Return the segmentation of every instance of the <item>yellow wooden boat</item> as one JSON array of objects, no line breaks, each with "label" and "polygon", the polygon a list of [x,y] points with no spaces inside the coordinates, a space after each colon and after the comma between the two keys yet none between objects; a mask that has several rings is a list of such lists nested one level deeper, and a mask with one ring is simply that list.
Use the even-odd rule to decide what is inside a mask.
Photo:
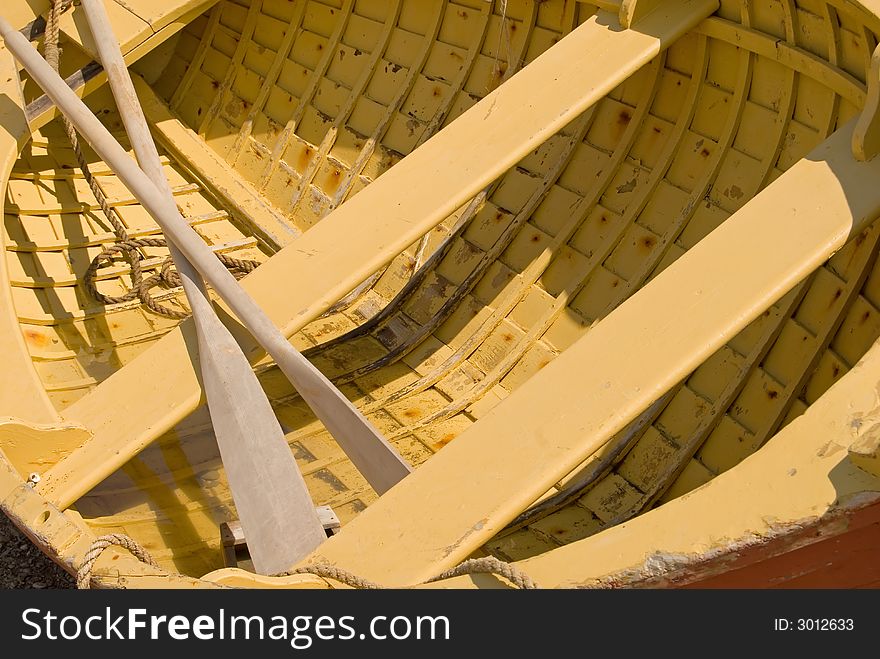
[{"label": "yellow wooden boat", "polygon": [[[880,349],[873,344],[880,334],[880,157],[880,3],[876,0],[623,0],[107,0],[106,6],[180,210],[211,250],[249,272],[239,282],[297,348],[341,390],[415,470],[379,496],[256,341],[227,315],[271,402],[314,502],[342,526],[284,576],[256,575],[235,547],[236,509],[204,402],[188,306],[176,279],[163,276],[167,247],[140,243],[138,266],[152,288],[133,286],[131,263],[110,257],[122,238],[107,221],[81,172],[55,106],[6,48],[0,49],[0,159],[5,190],[0,275],[0,507],[44,552],[74,574],[91,553],[87,582],[104,587],[345,588],[366,585],[467,588],[533,583],[543,588],[676,586],[880,586]],[[0,15],[42,49],[50,10],[58,12],[60,73],[119,141],[127,140],[81,7],[40,0],[7,0]],[[84,158],[131,240],[162,237],[155,220],[103,160],[84,145]]]}]

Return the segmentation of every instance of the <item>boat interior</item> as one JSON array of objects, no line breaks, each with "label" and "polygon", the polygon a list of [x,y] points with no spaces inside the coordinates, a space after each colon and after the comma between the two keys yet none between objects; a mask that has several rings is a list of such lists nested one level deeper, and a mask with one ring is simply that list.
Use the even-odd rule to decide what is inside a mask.
[{"label": "boat interior", "polygon": [[[436,489],[403,487],[459,442],[506,416],[512,431],[540,400],[515,393],[558,385],[587,400],[603,376],[596,362],[566,361],[566,353],[626,306],[642,332],[663,334],[665,315],[638,296],[751,202],[774,192],[777,180],[809,196],[809,177],[797,184],[797,167],[856,122],[866,105],[880,19],[862,3],[834,0],[682,2],[679,30],[652,55],[614,54],[579,63],[586,76],[602,77],[609,90],[465,195],[448,195],[449,209],[427,206],[452,184],[412,166],[403,180],[436,217],[388,255],[367,242],[343,279],[336,270],[271,268],[289,253],[308,264],[309,239],[344,243],[353,237],[332,225],[346,207],[348,227],[395,221],[394,189],[384,186],[385,202],[368,195],[480,104],[574,36],[604,29],[620,40],[619,3],[558,0],[201,0],[155,3],[113,1],[113,17],[180,211],[214,252],[259,266],[241,282],[258,281],[271,312],[299,350],[333,381],[416,470],[391,492],[407,499],[405,519],[433,519],[452,501],[461,475],[450,472]],[[19,332],[20,353],[8,367],[22,374],[22,390],[0,396],[0,414],[67,430],[16,441],[0,434],[0,450],[21,479],[49,473],[33,490],[94,536],[122,532],[147,548],[163,570],[198,579],[225,567],[220,525],[238,518],[205,406],[192,385],[172,413],[151,412],[151,396],[194,378],[185,345],[188,307],[181,288],[159,280],[150,293],[165,312],[157,312],[132,295],[131,265],[116,258],[89,272],[94,258],[118,241],[81,172],[56,110],[19,67],[28,127],[6,169],[0,273],[5,331]],[[489,536],[463,547],[462,556],[493,556],[510,563],[544,556],[665,507],[758,455],[857,365],[880,335],[880,228],[871,219],[749,316],[739,315],[674,382],[645,386],[643,405],[552,479],[540,470],[541,449],[523,456],[540,475],[522,493]],[[259,376],[316,505],[331,507],[343,525],[327,545],[355,552],[379,514],[394,516],[271,360],[251,350]],[[75,8],[61,16],[61,72],[124,146],[125,131]],[[89,167],[132,238],[160,237],[157,223],[92,149],[83,146]],[[90,445],[88,434],[128,432],[126,418],[148,425],[153,436],[109,473],[97,467],[110,444]],[[461,144],[462,149],[430,152],[438,170],[467,170],[481,146]],[[654,365],[625,346],[609,344],[620,363],[649,379]],[[531,439],[501,436],[486,445],[501,465]],[[142,246],[144,277],[161,273],[168,249]],[[576,417],[597,411],[585,404],[557,418],[575,434],[594,431]],[[18,29],[48,10],[47,2],[21,3]],[[748,250],[727,255],[745,280],[753,267]],[[67,561],[64,541],[44,539],[48,553]],[[318,286],[343,292],[303,299]],[[755,226],[770,226],[778,219],[765,211]],[[29,27],[35,44],[44,40],[36,22]]]}]

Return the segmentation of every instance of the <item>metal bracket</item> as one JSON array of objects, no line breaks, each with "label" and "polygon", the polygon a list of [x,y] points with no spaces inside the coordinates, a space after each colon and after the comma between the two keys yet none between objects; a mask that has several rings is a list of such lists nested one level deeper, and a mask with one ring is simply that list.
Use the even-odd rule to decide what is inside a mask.
[{"label": "metal bracket", "polygon": [[858,120],[853,133],[852,144],[853,156],[860,161],[868,161],[880,152],[880,46],[879,44],[872,54],[870,67],[867,78],[867,95],[864,108]]},{"label": "metal bracket", "polygon": [[[220,524],[220,535],[225,567],[236,567],[250,571],[255,571],[249,552],[243,529],[239,520],[228,521]],[[338,533],[341,528],[341,522],[330,506],[317,506],[315,510],[327,536],[330,537]]]}]

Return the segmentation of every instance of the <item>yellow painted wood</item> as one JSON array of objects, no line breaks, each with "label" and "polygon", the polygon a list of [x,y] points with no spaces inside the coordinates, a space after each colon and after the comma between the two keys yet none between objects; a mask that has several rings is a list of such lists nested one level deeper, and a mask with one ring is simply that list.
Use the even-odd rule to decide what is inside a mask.
[{"label": "yellow painted wood", "polygon": [[[105,3],[106,9],[116,33],[119,37],[120,46],[125,53],[141,42],[154,31],[148,21],[141,17],[126,5],[111,0]],[[75,6],[72,10],[65,12],[59,20],[59,27],[62,33],[93,57],[97,57],[97,48],[93,40],[82,8]]]},{"label": "yellow painted wood", "polygon": [[[160,4],[149,0],[127,0],[120,2],[113,0],[105,0],[105,6],[123,52],[127,53],[135,48],[152,35],[186,15],[196,15],[211,7],[218,0],[174,0]],[[98,53],[88,27],[84,12],[81,7],[75,6],[72,10],[64,13],[59,22],[60,31],[95,59]]]},{"label": "yellow painted wood", "polygon": [[[371,579],[398,585],[418,583],[461,561],[680,379],[841,246],[880,212],[880,194],[869,194],[870,182],[880,175],[880,163],[859,163],[851,157],[851,127],[838,133],[745,206],[741,211],[609,316],[588,335],[514,393],[503,404],[357,518],[312,555],[311,560],[336,563]],[[405,515],[415,501],[444,501],[444,513],[433,516],[421,508],[412,516]],[[393,538],[398,551],[392,561],[382,548],[387,538]],[[579,387],[562,391],[548,384],[577,379]],[[645,377],[645,363],[654,364],[653,377]],[[764,222],[769,213],[777,219],[771,226]]]},{"label": "yellow painted wood", "polygon": [[26,424],[10,417],[0,418],[0,449],[12,465],[16,468],[23,479],[27,479],[32,474],[44,471],[45,466],[54,462],[55,446],[66,446],[72,443],[84,443],[90,438],[90,434],[85,428],[74,426],[63,426],[49,425],[41,426]]},{"label": "yellow painted wood", "polygon": [[[8,352],[3,369],[3,385],[0,389],[0,409],[6,414],[14,413],[20,418],[39,423],[50,423],[57,421],[57,414],[48,399],[28,359],[23,337],[15,316],[11,290],[8,285],[9,274],[5,259],[0,259],[0,342]],[[29,133],[24,111],[24,101],[17,80],[17,65],[5,46],[0,46],[0,88],[6,101],[0,123],[0,180],[6,182],[15,163],[20,146]],[[0,201],[0,208],[5,210],[6,198],[5,194]],[[1,246],[5,246],[5,239],[0,235]]]},{"label": "yellow painted wood", "polygon": [[[385,0],[242,3],[223,0],[199,17],[186,13],[163,29],[180,31],[137,64],[160,114],[173,120],[163,165],[190,222],[214,250],[265,260],[274,249],[268,236],[273,205],[304,235],[274,260],[293,264],[254,276],[296,344],[355,403],[419,472],[494,427],[498,413],[529,420],[528,387],[548,384],[582,343],[604,338],[618,316],[727,225],[735,226],[760,191],[800,169],[813,148],[863,111],[868,68],[880,21],[867,4],[845,0],[773,2],[728,1],[561,128],[463,197],[434,228],[382,219],[404,181],[421,194],[429,187],[413,169],[405,176],[409,152],[447,134],[470,109],[597,12],[597,3]],[[69,519],[90,534],[125,532],[151,550],[166,571],[149,570],[122,551],[101,560],[95,583],[111,586],[343,587],[314,577],[264,578],[222,569],[218,525],[237,516],[204,407],[180,422],[187,400],[187,351],[167,350],[187,327],[145,311],[137,301],[101,307],[83,289],[81,276],[92,255],[112,241],[56,124],[47,123],[26,142],[25,128],[10,157],[22,147],[6,186],[2,242],[10,325],[24,338],[20,373],[32,379],[49,412],[41,427],[9,419],[0,466],[0,494],[20,492],[7,506],[45,551],[71,569],[84,551],[55,520]],[[653,501],[676,507],[726,479],[780,481],[764,455],[793,426],[810,435],[793,459],[807,464],[818,451],[811,433],[832,436],[814,417],[831,387],[860,377],[857,364],[880,334],[880,271],[876,259],[876,226],[856,235],[779,300],[680,378],[657,402],[545,488],[528,474],[526,510],[474,549],[507,561],[548,561],[539,584],[644,583],[682,563],[662,555],[645,562],[660,534],[651,522]],[[369,507],[398,515],[398,505],[382,504],[270,360],[250,354],[314,500],[331,505],[356,539],[339,551],[339,565],[361,564],[363,546],[397,546],[372,532]],[[148,446],[102,478],[85,459],[81,468],[95,484],[57,519],[40,491],[22,485],[27,466],[45,471],[93,433],[65,431],[59,417],[84,407],[98,423],[115,413],[103,436],[139,434]],[[675,550],[701,561],[707,554],[734,556],[739,542],[768,533],[747,508],[764,505],[757,498],[736,509],[729,528],[745,535],[719,539],[699,508],[678,509],[695,527]],[[774,511],[773,535],[793,533],[806,505],[817,510],[810,522],[826,526],[845,509],[824,503],[827,490],[819,475]],[[104,164],[87,154],[132,235],[158,236],[158,229]],[[456,519],[436,496],[427,503],[398,499],[401,517],[426,518]],[[120,130],[108,93],[87,85],[88,101],[111,130]],[[436,151],[430,184],[445,180],[467,151]],[[626,537],[643,562],[616,561],[621,521],[643,530]],[[108,292],[124,290],[128,267],[103,268],[97,285]],[[581,543],[590,547],[590,571],[554,558]],[[86,65],[90,57],[65,37],[67,71]],[[856,480],[848,500],[859,506],[873,497],[869,482]],[[489,576],[443,583],[495,588],[505,584]],[[192,137],[213,105],[219,110],[204,141]],[[621,2],[601,2],[598,23],[618,16]],[[14,396],[0,413],[14,418],[27,408]],[[637,319],[646,328],[662,321],[654,305]],[[163,251],[150,249],[144,263],[150,273],[163,261]],[[562,388],[579,389],[589,368],[581,367]],[[175,305],[181,291],[156,289],[160,299]],[[138,8],[141,17],[164,12],[161,2]],[[255,208],[253,223],[243,216],[239,196]],[[337,216],[350,205],[358,215],[337,226]],[[21,8],[22,24],[46,6]],[[343,234],[358,240],[349,250],[337,248]],[[758,476],[742,468],[757,461],[765,466]],[[313,283],[317,271],[331,273],[333,280]],[[383,256],[367,264],[366,247]],[[288,258],[299,245],[312,251]]]},{"label": "yellow painted wood", "polygon": [[[111,12],[111,21],[114,26],[115,33],[119,34],[125,62],[130,65],[170,39],[207,8],[214,4],[219,0],[202,0],[198,2],[191,1],[183,2],[170,8],[169,15],[174,17],[150,24],[133,15],[129,10],[120,8],[116,2],[109,2],[107,6]],[[68,60],[73,55],[82,67],[95,59],[94,45],[91,41],[84,19],[74,10],[63,15],[59,25],[63,35],[71,37],[74,47],[68,49]],[[32,130],[37,130],[59,115],[53,104],[45,102],[38,112],[29,112],[28,119]],[[81,97],[85,97],[105,84],[107,80],[106,73],[102,70],[74,90]],[[70,53],[74,48],[82,49],[74,53]]]},{"label": "yellow painted wood", "polygon": [[828,62],[801,48],[775,39],[757,30],[753,30],[714,15],[702,22],[697,29],[706,36],[741,45],[749,51],[776,60],[791,68],[823,83],[853,103],[860,105],[865,102],[865,84],[844,70],[833,66],[829,66]]},{"label": "yellow painted wood", "polygon": [[234,170],[205,145],[194,132],[185,126],[170,112],[168,108],[138,76],[133,78],[145,114],[162,145],[179,159],[187,161],[213,193],[217,195],[235,213],[236,218],[276,249],[284,247],[300,234],[276,208],[264,200],[251,185],[241,179]]},{"label": "yellow painted wood", "polygon": [[[186,15],[192,15],[196,10],[200,13],[206,11],[214,4],[216,0],[175,0],[170,3],[165,2],[159,3],[149,0],[112,0],[128,9],[132,13],[149,24],[155,33]],[[105,0],[108,11],[112,9],[109,2]]]},{"label": "yellow painted wood", "polygon": [[853,150],[857,158],[861,160],[867,160],[877,155],[880,150],[880,101],[880,46],[872,53],[868,84],[868,93],[865,107],[856,126],[853,137]]},{"label": "yellow painted wood", "polygon": [[[695,0],[654,15],[640,27],[644,32],[614,32],[590,19],[528,69],[482,101],[449,130],[437,136],[409,158],[405,165],[385,174],[379,187],[370,186],[327,219],[242,282],[282,330],[289,334],[359,282],[372,271],[455,208],[466,197],[609,90],[622,78],[658,53],[662,47],[711,11],[715,4]],[[64,509],[195,407],[200,398],[196,379],[181,336],[175,333],[164,339],[138,365],[109,379],[104,386],[66,410],[65,419],[83,424],[95,433],[95,438],[77,450],[45,474],[39,490]],[[304,273],[297,260],[318,276],[304,279],[296,291],[281,291],[271,283],[288,272]],[[449,171],[442,154],[469,148],[473,155],[461,160],[467,165]],[[369,228],[363,221],[362,211],[384,197],[388,212],[367,211],[376,221]],[[427,190],[407,183],[407,178],[427,177],[443,183]],[[586,70],[581,66],[585,52],[597,53]],[[129,391],[129,403],[117,401],[120,388]],[[350,236],[344,244],[335,239],[339,232]],[[390,200],[382,188],[399,191]],[[578,87],[571,85],[565,72],[579,81]],[[603,58],[609,58],[607,70],[598,66]],[[532,105],[522,106],[523,97],[532,98]],[[169,378],[167,368],[182,371]],[[295,297],[306,301],[303,309],[295,301]],[[96,469],[96,455],[104,456]],[[251,345],[245,351],[258,356]],[[554,99],[543,105],[539,99]],[[558,72],[552,78],[545,71]]]},{"label": "yellow painted wood", "polygon": [[877,435],[876,428],[870,428],[855,441],[851,445],[848,450],[849,459],[858,467],[864,471],[876,477],[880,478],[880,436]]},{"label": "yellow painted wood", "polygon": [[661,0],[622,0],[620,7],[619,19],[621,26],[628,29],[633,27],[649,13],[654,10],[661,4]]},{"label": "yellow painted wood", "polygon": [[[789,531],[818,521],[831,512],[860,508],[880,500],[880,476],[863,471],[845,457],[847,449],[859,453],[870,442],[878,417],[876,391],[880,362],[880,346],[874,346],[850,376],[833,387],[800,418],[785,428],[760,452],[733,470],[717,477],[701,489],[647,513],[626,524],[607,529],[600,535],[581,540],[516,564],[544,588],[560,588],[633,585],[650,578],[653,584],[662,586],[666,578],[673,576],[687,580],[689,567],[718,552],[784,536]],[[426,586],[432,588],[464,588],[480,586],[477,578],[462,577]],[[825,531],[831,535],[841,531],[832,526]],[[723,502],[724,514],[719,514],[719,502]]]}]

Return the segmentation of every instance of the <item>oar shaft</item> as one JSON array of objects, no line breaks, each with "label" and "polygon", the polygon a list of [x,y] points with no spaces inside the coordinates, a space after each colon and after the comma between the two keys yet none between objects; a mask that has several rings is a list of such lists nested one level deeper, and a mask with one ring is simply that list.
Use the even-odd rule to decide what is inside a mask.
[{"label": "oar shaft", "polygon": [[[215,435],[231,491],[256,571],[265,575],[283,571],[327,539],[305,483],[270,404],[251,366],[233,337],[216,315],[201,275],[170,240],[168,245],[191,307],[198,337],[200,371]],[[167,202],[174,204],[174,197],[102,0],[80,0],[101,61],[107,73],[109,84],[139,164]]]},{"label": "oar shaft", "polygon": [[101,123],[21,34],[11,28],[6,21],[0,18],[0,31],[8,47],[35,81],[62,111],[156,221],[167,236],[199,271],[274,360],[377,492],[382,493],[410,472],[410,468],[395,450],[336,388],[294,348],[255,302],[216,258],[211,250],[181,217],[174,203],[161,193]]},{"label": "oar shaft", "polygon": [[[109,83],[127,133],[140,167],[158,189],[173,203],[173,195],[162,167],[161,162],[120,50],[101,0],[82,0],[82,5],[96,45],[100,62],[107,74]],[[182,255],[173,242],[169,241],[169,249],[191,306],[196,295],[207,299],[207,290],[202,277],[196,268]],[[203,306],[196,301],[195,305]],[[193,306],[193,314],[197,313]]]}]

